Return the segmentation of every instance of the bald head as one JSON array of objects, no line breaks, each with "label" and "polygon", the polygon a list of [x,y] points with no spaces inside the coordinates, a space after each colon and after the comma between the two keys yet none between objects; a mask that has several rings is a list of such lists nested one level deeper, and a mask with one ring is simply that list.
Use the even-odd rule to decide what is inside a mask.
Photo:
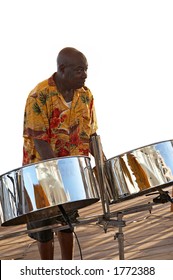
[{"label": "bald head", "polygon": [[87,73],[88,65],[87,60],[83,53],[76,49],[71,47],[67,47],[62,49],[59,53],[57,57],[57,71],[55,74],[55,80],[57,87],[60,91],[61,93],[64,91],[69,90],[73,90],[78,89],[84,86],[86,78],[87,78]]},{"label": "bald head", "polygon": [[83,53],[82,53],[78,50],[74,48],[70,47],[65,47],[67,48],[63,48],[59,53],[57,57],[57,67],[59,68],[60,65],[73,65],[77,59],[81,59],[86,61],[87,63],[87,60]]}]

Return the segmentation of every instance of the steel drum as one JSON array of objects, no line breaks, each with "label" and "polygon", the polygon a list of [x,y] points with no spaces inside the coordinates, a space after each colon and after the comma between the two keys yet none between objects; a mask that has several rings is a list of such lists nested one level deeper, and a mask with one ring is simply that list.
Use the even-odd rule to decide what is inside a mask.
[{"label": "steel drum", "polygon": [[65,211],[68,212],[82,208],[98,201],[99,197],[96,184],[91,166],[89,157],[76,156],[74,157],[67,157],[52,159],[29,165],[14,170],[0,176],[0,211],[1,225],[6,226],[17,225],[26,223],[30,221],[42,220],[47,218],[61,215],[58,205],[62,205]]},{"label": "steel drum", "polygon": [[115,157],[109,159],[105,161],[105,175],[106,181],[109,187],[107,189],[110,203],[114,203],[123,201],[138,196],[153,192],[173,185],[173,140],[169,140],[167,141],[159,142],[149,145],[127,152]]}]

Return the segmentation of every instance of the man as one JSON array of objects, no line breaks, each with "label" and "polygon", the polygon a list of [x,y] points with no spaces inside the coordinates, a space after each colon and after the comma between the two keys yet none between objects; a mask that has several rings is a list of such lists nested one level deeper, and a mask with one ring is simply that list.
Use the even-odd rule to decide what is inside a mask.
[{"label": "man", "polygon": [[[60,51],[57,58],[57,72],[52,75],[49,79],[40,83],[33,89],[29,95],[26,103],[24,121],[24,130],[23,165],[34,163],[39,161],[57,157],[61,157],[75,155],[81,155],[88,156],[91,151],[90,146],[90,140],[93,135],[96,135],[97,125],[94,106],[94,100],[91,92],[85,85],[85,81],[87,77],[87,71],[88,65],[86,57],[81,52],[74,48],[68,47]],[[48,230],[31,235],[31,237],[37,240],[41,259],[53,259],[54,249],[53,242],[54,240],[52,230]],[[62,259],[72,259],[73,255],[73,234],[70,230],[58,231],[58,237],[60,244]],[[33,224],[29,224],[27,228],[32,228]],[[46,220],[46,225],[50,222]]]}]

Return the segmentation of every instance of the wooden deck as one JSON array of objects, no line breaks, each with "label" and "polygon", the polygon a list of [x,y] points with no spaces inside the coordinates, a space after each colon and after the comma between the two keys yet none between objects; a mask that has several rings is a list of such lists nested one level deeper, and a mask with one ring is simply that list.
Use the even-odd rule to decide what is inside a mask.
[{"label": "wooden deck", "polygon": [[[122,220],[126,222],[123,228],[125,260],[173,260],[173,214],[170,203],[158,204],[153,205],[151,213],[147,210],[139,211],[130,214],[126,209],[133,209],[136,207],[143,205],[148,208],[148,203],[151,202],[154,196],[137,196],[139,197],[122,202],[117,203],[110,206],[110,212],[113,220],[117,220],[116,213],[117,211],[126,210]],[[84,261],[85,260],[116,260],[120,259],[119,254],[119,243],[117,238],[118,227],[114,225],[108,228],[106,234],[103,228],[103,224],[97,223],[98,218],[103,214],[101,202],[97,202],[97,203],[80,210],[81,223],[74,228],[79,241]],[[0,247],[1,245],[0,256],[0,260],[40,260],[36,242],[28,237],[27,234],[21,234],[21,231],[26,229],[24,224],[23,226],[7,227],[0,227]],[[55,259],[60,259],[60,254],[58,239],[55,236]],[[79,260],[81,259],[78,246],[75,239],[74,259]],[[7,235],[17,231],[20,232],[18,236],[12,236]],[[168,188],[170,196],[172,192],[172,188]],[[91,222],[87,221],[92,219],[95,220]]]}]

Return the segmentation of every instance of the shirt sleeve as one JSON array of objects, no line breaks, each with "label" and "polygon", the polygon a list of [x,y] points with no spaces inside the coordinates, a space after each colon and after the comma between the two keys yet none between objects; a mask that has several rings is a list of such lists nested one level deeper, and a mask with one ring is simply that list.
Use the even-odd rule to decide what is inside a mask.
[{"label": "shirt sleeve", "polygon": [[49,124],[46,110],[46,106],[42,104],[41,103],[39,99],[39,94],[36,94],[36,96],[32,95],[29,96],[27,100],[25,108],[24,123],[24,131],[23,136],[26,137],[37,139],[41,139],[46,141],[49,142],[49,128],[48,124]]}]

